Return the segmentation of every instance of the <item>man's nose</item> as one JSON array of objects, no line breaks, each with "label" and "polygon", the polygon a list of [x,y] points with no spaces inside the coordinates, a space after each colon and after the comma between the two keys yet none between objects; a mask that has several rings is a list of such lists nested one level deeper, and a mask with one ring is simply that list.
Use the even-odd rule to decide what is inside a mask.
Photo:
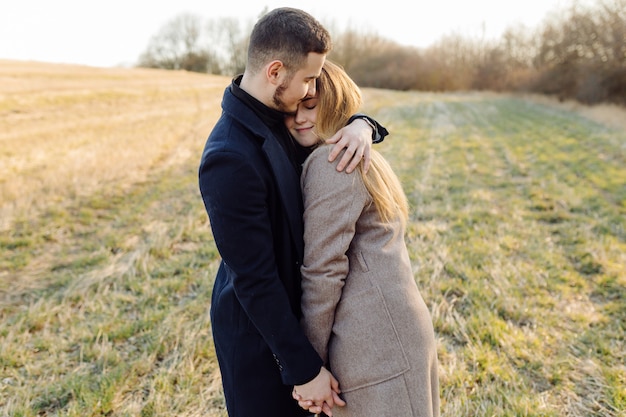
[{"label": "man's nose", "polygon": [[313,80],[309,82],[307,97],[314,97],[316,93],[316,84],[315,80]]}]

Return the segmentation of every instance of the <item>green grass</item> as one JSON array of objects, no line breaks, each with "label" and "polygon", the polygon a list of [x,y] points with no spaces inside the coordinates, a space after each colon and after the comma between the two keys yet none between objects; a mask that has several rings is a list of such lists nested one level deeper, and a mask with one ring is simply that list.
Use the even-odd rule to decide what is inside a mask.
[{"label": "green grass", "polygon": [[626,132],[609,129],[573,114],[511,98],[481,98],[473,95],[437,96],[416,102],[412,94],[398,95],[395,106],[385,107],[383,114],[393,119],[392,135],[381,148],[400,174],[414,209],[408,236],[412,258],[420,268],[415,277],[425,297],[430,303],[441,348],[443,415],[536,416],[620,416],[626,414],[626,209],[623,204],[626,191]]},{"label": "green grass", "polygon": [[[411,203],[411,219],[406,237],[418,284],[431,311],[438,341],[443,416],[625,416],[626,410],[626,132],[610,129],[569,112],[513,98],[467,94],[445,95],[375,91],[366,110],[388,127],[392,135],[377,147],[389,160],[402,181]],[[197,186],[197,163],[205,135],[199,136],[189,157],[164,168],[155,168],[147,180],[122,189],[112,185],[93,195],[73,198],[69,206],[52,205],[37,217],[16,218],[10,229],[0,232],[0,416],[226,416],[208,316],[213,278],[219,261]]]}]

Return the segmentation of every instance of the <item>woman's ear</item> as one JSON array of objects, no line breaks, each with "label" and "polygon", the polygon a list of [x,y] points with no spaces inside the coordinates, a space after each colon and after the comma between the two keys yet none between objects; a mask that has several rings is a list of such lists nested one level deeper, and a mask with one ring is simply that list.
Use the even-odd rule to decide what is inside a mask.
[{"label": "woman's ear", "polygon": [[285,67],[281,60],[274,60],[267,65],[266,70],[266,76],[269,82],[276,85],[280,85],[282,76],[285,71]]}]

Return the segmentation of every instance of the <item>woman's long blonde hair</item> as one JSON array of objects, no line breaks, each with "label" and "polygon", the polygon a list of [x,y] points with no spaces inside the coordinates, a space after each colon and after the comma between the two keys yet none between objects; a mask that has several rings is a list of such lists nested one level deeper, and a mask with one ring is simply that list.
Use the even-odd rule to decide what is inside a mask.
[{"label": "woman's long blonde hair", "polygon": [[[358,111],[362,103],[362,96],[359,88],[343,69],[338,65],[326,60],[317,83],[318,95],[316,132],[322,140],[329,138],[346,125],[350,117]],[[388,163],[378,151],[371,149],[371,163],[367,174],[363,175],[361,163],[359,167],[365,186],[372,197],[376,208],[381,218],[385,223],[397,218],[404,222],[408,219],[408,202],[399,180]]]}]

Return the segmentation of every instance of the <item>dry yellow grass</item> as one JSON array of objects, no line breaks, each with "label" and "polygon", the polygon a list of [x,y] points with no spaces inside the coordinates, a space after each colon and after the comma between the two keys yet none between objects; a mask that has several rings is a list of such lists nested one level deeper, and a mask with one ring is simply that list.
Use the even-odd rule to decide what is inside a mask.
[{"label": "dry yellow grass", "polygon": [[535,94],[523,94],[522,96],[534,102],[574,112],[582,116],[597,122],[608,126],[626,131],[626,108],[613,104],[605,104],[586,105],[573,100],[560,101],[555,97],[551,97]]},{"label": "dry yellow grass", "polygon": [[[0,290],[0,318],[12,317],[0,327],[0,414],[29,416],[59,413],[70,416],[101,415],[142,415],[219,416],[223,411],[219,374],[212,350],[206,300],[210,293],[215,255],[207,221],[197,187],[196,172],[205,139],[221,112],[220,100],[230,78],[191,73],[140,69],[108,69],[29,62],[0,61]],[[176,381],[192,386],[175,394]],[[171,304],[171,292],[178,301]]]},{"label": "dry yellow grass", "polygon": [[207,132],[219,114],[221,93],[230,80],[226,77],[211,76],[182,72],[178,73],[144,69],[109,69],[0,60],[0,230],[7,228],[15,217],[30,217],[51,205],[63,205],[75,197],[88,195],[109,187],[127,187],[146,178],[150,169],[170,164],[193,155],[198,156],[202,145],[197,138]]}]

